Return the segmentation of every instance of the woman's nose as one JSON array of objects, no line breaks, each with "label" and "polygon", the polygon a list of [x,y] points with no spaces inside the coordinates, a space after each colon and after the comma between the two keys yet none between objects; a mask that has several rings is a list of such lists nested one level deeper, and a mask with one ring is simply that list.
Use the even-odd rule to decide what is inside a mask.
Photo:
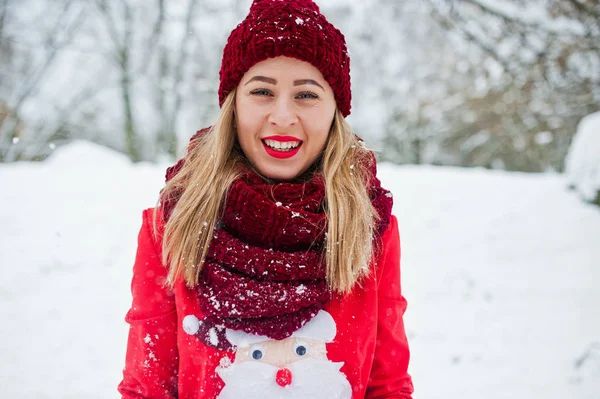
[{"label": "woman's nose", "polygon": [[292,126],[297,123],[297,117],[294,110],[290,100],[280,97],[276,101],[269,117],[269,122],[274,126],[285,128]]}]

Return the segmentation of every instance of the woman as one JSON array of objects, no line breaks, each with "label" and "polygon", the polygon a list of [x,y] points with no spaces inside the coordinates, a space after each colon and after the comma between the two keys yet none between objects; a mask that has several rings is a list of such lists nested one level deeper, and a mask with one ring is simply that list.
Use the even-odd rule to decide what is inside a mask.
[{"label": "woman", "polygon": [[407,304],[400,292],[399,239],[396,219],[391,214],[391,194],[379,185],[373,155],[350,130],[344,118],[350,113],[349,61],[343,35],[325,19],[314,2],[307,0],[255,0],[246,19],[231,34],[224,50],[219,89],[221,112],[214,126],[199,132],[191,139],[186,156],[167,171],[167,181],[157,208],[144,211],[132,284],[133,304],[125,319],[130,326],[124,377],[118,388],[124,398],[411,398],[412,384],[408,371],[409,352],[402,319]]}]

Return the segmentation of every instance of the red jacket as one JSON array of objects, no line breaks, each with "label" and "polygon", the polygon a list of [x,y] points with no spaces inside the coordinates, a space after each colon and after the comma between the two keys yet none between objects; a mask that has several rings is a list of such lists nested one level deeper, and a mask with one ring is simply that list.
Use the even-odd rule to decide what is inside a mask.
[{"label": "red jacket", "polygon": [[[289,338],[280,342],[258,337],[244,337],[228,331],[227,338],[237,346],[237,351],[221,351],[205,345],[192,334],[194,327],[202,318],[196,294],[181,281],[172,291],[161,286],[167,271],[161,263],[161,244],[152,234],[152,208],[144,211],[132,281],[133,304],[125,319],[130,325],[124,376],[118,388],[123,398],[205,399],[237,397],[234,392],[244,392],[243,397],[290,397],[355,399],[364,398],[395,398],[410,399],[413,391],[412,381],[408,373],[409,351],[402,318],[407,304],[400,291],[400,247],[397,221],[394,216],[383,236],[383,249],[373,265],[373,272],[350,294],[330,301],[312,326],[307,325]],[[284,396],[293,389],[297,389],[295,395]]]}]

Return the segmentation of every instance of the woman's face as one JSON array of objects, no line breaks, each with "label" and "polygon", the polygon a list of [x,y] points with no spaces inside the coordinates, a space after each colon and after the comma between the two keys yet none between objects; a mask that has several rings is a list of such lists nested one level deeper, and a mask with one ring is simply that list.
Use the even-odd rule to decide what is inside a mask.
[{"label": "woman's face", "polygon": [[244,154],[253,166],[264,176],[276,180],[290,180],[305,172],[315,161],[324,148],[336,110],[336,104],[333,92],[319,70],[310,64],[296,59],[280,56],[257,63],[244,75],[237,88],[236,97],[236,113],[237,137]]}]

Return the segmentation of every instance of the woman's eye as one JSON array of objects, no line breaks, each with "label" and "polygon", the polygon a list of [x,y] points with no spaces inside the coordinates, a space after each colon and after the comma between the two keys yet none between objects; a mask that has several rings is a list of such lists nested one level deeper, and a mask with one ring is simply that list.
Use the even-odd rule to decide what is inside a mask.
[{"label": "woman's eye", "polygon": [[304,99],[317,99],[318,97],[318,95],[312,92],[302,92],[297,95],[297,98]]},{"label": "woman's eye", "polygon": [[251,95],[265,96],[269,96],[272,95],[270,91],[265,89],[258,89],[250,92]]},{"label": "woman's eye", "polygon": [[307,354],[309,348],[307,343],[301,341],[301,342],[296,343],[294,346],[294,348],[296,355],[301,356],[303,356]]},{"label": "woman's eye", "polygon": [[263,358],[265,350],[261,347],[254,345],[250,350],[250,355],[253,360],[260,360]]}]

